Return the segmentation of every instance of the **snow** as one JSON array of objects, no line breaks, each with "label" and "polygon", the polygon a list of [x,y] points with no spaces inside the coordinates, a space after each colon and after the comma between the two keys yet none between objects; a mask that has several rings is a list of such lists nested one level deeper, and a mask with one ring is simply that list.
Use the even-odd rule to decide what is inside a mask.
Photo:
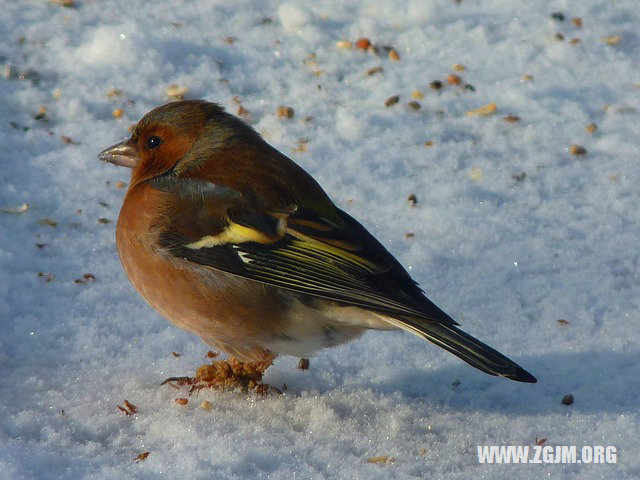
[{"label": "snow", "polygon": [[[422,478],[639,478],[640,472],[639,414],[640,294],[639,211],[640,11],[635,0],[566,2],[450,1],[280,2],[251,0],[227,2],[110,1],[76,0],[74,8],[26,0],[4,3],[0,13],[0,65],[6,75],[0,79],[0,208],[30,204],[26,213],[0,213],[0,479],[252,478],[365,479]],[[96,153],[127,136],[127,128],[153,107],[165,102],[169,84],[188,87],[187,98],[205,98],[238,112],[237,95],[259,133],[316,177],[337,204],[359,219],[396,255],[437,304],[462,323],[464,329],[505,353],[539,378],[537,385],[522,384],[484,375],[438,348],[404,332],[371,332],[355,342],[317,354],[309,371],[298,371],[296,358],[278,358],[265,380],[286,392],[263,397],[237,392],[202,391],[182,407],[173,401],[189,392],[158,385],[165,377],[193,373],[209,348],[197,338],[167,323],[134,292],[117,259],[113,230],[129,172],[97,161]],[[478,464],[476,445],[534,445],[538,436],[551,445],[616,445],[617,464]],[[401,60],[336,46],[336,41],[362,38],[396,48]],[[466,112],[496,102],[495,115],[467,116]],[[419,111],[406,107],[416,89],[424,93]],[[128,399],[139,411],[127,417],[115,407]],[[280,104],[295,108],[292,120],[276,117]],[[475,91],[446,83],[453,72]],[[376,456],[394,456],[394,463],[367,463]],[[570,155],[573,143],[587,148],[586,156]],[[401,96],[396,106],[383,106],[391,95]],[[569,392],[576,398],[570,407],[560,403]],[[436,79],[446,84],[437,91],[428,85]],[[213,404],[210,412],[198,407],[205,399]],[[366,76],[367,69],[382,66],[383,72]],[[563,12],[565,21],[553,20],[552,12]],[[418,199],[414,208],[406,200],[412,192]],[[599,127],[591,134],[584,129],[592,121]],[[508,114],[520,117],[514,124],[502,119]],[[583,19],[582,29],[571,23],[574,16]],[[133,461],[138,454],[149,451],[147,460]],[[602,39],[621,35],[615,46]],[[47,114],[36,120],[41,105]]]}]

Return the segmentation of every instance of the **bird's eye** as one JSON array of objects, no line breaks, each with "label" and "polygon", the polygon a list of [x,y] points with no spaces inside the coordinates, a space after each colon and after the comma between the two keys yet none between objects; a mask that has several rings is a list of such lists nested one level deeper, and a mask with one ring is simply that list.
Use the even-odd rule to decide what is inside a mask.
[{"label": "bird's eye", "polygon": [[152,136],[147,139],[147,148],[151,150],[152,149],[154,149],[158,147],[162,144],[162,140],[160,137],[156,136]]}]

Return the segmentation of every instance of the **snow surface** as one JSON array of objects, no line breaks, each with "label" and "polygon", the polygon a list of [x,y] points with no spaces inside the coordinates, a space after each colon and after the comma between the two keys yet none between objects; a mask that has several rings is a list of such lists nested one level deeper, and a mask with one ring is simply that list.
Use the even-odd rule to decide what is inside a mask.
[{"label": "snow surface", "polygon": [[[639,214],[640,11],[636,0],[601,0],[534,2],[452,0],[318,1],[77,1],[72,9],[44,1],[3,1],[0,10],[0,148],[0,208],[30,204],[27,212],[0,214],[0,479],[259,478],[280,479],[509,478],[640,478],[639,401],[640,356]],[[537,385],[521,384],[485,375],[445,352],[404,332],[371,332],[351,344],[318,353],[307,372],[296,369],[297,358],[280,358],[267,373],[268,383],[289,386],[283,395],[260,396],[205,390],[180,407],[173,400],[188,393],[158,384],[165,377],[193,373],[208,349],[199,339],[167,323],[138,296],[124,275],[114,245],[114,227],[129,171],[99,162],[96,153],[127,136],[127,128],[153,107],[165,102],[169,84],[188,87],[187,97],[217,101],[236,114],[238,95],[256,130],[318,179],[337,203],[361,221],[396,255],[433,299],[472,333],[504,352],[538,377]],[[476,445],[534,445],[536,437],[547,437],[547,445],[615,445],[619,451],[616,465],[481,465],[476,458]],[[401,61],[335,45],[336,41],[362,38],[397,49]],[[470,116],[465,113],[495,101],[498,108],[492,116]],[[406,107],[415,89],[424,93],[419,111]],[[128,399],[139,412],[128,417],[115,407]],[[279,105],[293,106],[294,119],[276,118]],[[476,91],[446,83],[453,72]],[[375,456],[394,456],[395,463],[367,463]],[[570,155],[573,143],[587,148],[586,156]],[[386,98],[398,94],[400,102],[385,108]],[[576,398],[570,407],[560,403],[569,392]],[[438,92],[428,86],[436,79],[446,84]],[[112,98],[106,95],[114,86],[124,93]],[[213,404],[210,412],[198,407],[205,399]],[[367,69],[380,66],[383,72],[365,76]],[[90,272],[96,281],[74,282]],[[406,198],[413,193],[419,202],[412,208]],[[571,17],[583,18],[582,29],[572,24]],[[599,128],[591,134],[584,128],[593,121]],[[565,21],[553,20],[552,12],[563,12]],[[616,46],[602,38],[621,35]],[[520,117],[518,123],[502,120],[508,114]],[[148,459],[134,462],[136,455],[149,451]]]}]

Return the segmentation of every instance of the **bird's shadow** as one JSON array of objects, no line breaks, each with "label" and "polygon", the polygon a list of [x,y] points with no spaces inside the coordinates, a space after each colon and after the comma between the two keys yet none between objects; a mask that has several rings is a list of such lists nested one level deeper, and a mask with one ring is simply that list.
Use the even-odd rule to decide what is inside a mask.
[{"label": "bird's shadow", "polygon": [[[311,362],[310,375],[281,368],[277,374],[277,380],[287,382],[288,394],[297,395],[309,391],[322,395],[339,389],[356,392],[366,390],[378,395],[398,395],[409,403],[423,402],[441,404],[463,411],[506,412],[521,415],[534,415],[553,412],[564,413],[576,411],[583,413],[626,413],[637,412],[638,382],[640,375],[638,352],[586,351],[582,352],[514,357],[517,362],[529,368],[539,381],[535,384],[522,383],[486,375],[462,363],[432,370],[422,369],[416,366],[397,370],[385,367],[385,375],[370,379],[356,364],[351,372],[343,367],[333,368],[324,362]],[[573,395],[573,403],[569,405],[562,404],[564,396]]]}]

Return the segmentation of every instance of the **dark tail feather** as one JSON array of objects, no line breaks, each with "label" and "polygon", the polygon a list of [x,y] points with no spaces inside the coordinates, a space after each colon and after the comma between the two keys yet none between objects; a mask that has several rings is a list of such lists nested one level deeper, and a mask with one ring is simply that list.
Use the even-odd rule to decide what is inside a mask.
[{"label": "dark tail feather", "polygon": [[440,323],[427,323],[419,324],[413,319],[402,319],[402,327],[426,339],[452,353],[474,367],[491,375],[500,376],[521,382],[536,383],[536,378],[510,359],[477,339],[452,325],[448,326]]}]

